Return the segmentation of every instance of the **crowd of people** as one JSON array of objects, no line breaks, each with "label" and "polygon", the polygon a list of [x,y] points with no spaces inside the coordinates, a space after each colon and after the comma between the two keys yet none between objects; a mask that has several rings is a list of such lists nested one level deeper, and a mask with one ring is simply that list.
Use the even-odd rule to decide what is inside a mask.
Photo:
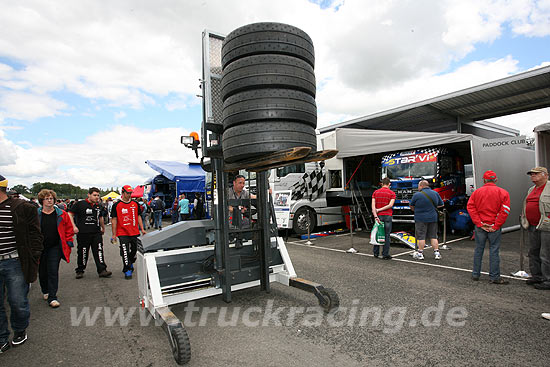
[{"label": "crowd of people", "polygon": [[[76,279],[83,279],[91,250],[99,278],[109,278],[113,273],[107,269],[104,253],[104,242],[105,226],[111,224],[112,230],[111,243],[119,245],[123,274],[126,279],[132,279],[137,253],[137,237],[146,234],[145,225],[149,228],[150,214],[155,228],[162,229],[162,214],[165,208],[164,203],[158,196],[148,203],[142,198],[132,201],[132,187],[128,185],[123,186],[120,200],[101,200],[99,189],[95,187],[89,188],[86,200],[61,200],[53,190],[43,189],[38,194],[37,199],[24,200],[19,198],[19,194],[8,189],[8,180],[0,174],[0,354],[26,342],[30,315],[28,296],[30,284],[38,279],[43,298],[51,308],[58,308],[61,304],[57,295],[59,286],[59,268],[61,259],[68,263],[76,239],[77,261],[75,272]],[[10,322],[13,335],[11,342],[7,315],[4,306],[5,296],[10,307]],[[203,204],[199,194],[194,203],[195,209],[195,217],[199,218],[204,213],[197,208]]]},{"label": "crowd of people", "polygon": [[[500,245],[503,225],[510,213],[510,197],[507,191],[497,186],[498,178],[494,171],[488,169],[483,176],[484,185],[473,192],[468,201],[467,210],[474,225],[475,250],[473,260],[472,281],[480,281],[482,260],[485,247],[489,242],[489,283],[504,285],[510,283],[500,276]],[[520,226],[528,232],[529,242],[529,263],[530,277],[525,283],[539,290],[550,290],[550,188],[548,184],[548,170],[544,167],[535,167],[527,172],[533,184],[523,202]],[[414,260],[424,260],[424,246],[429,238],[434,254],[436,260],[442,259],[439,249],[438,236],[438,211],[443,208],[444,204],[439,194],[430,188],[427,180],[421,180],[418,185],[418,190],[411,199],[410,206],[414,213],[416,250],[413,254]],[[392,209],[397,195],[390,189],[390,180],[385,177],[382,181],[382,187],[373,193],[371,207],[376,222],[384,224],[385,238],[382,254],[382,259],[390,260],[390,234],[392,227]],[[376,258],[380,257],[379,246],[373,246],[373,253]],[[550,320],[550,313],[542,313],[543,317]]]},{"label": "crowd of people", "polygon": [[[69,262],[76,235],[77,255],[76,279],[83,279],[91,249],[98,277],[111,278],[112,272],[107,269],[103,246],[105,227],[111,220],[112,228],[111,244],[119,243],[124,279],[132,279],[137,253],[137,237],[145,234],[151,220],[155,229],[161,230],[165,203],[158,196],[148,203],[144,200],[132,200],[132,186],[123,186],[120,200],[101,202],[99,188],[91,187],[85,200],[71,201],[58,199],[54,190],[43,189],[39,192],[37,200],[22,200],[8,190],[8,180],[0,174],[0,354],[26,342],[30,315],[28,296],[29,285],[38,278],[43,297],[51,308],[58,308],[59,265],[61,260]],[[509,284],[500,274],[500,244],[502,228],[510,212],[510,198],[507,191],[497,186],[498,178],[494,171],[486,171],[483,176],[484,185],[473,192],[466,206],[474,225],[476,246],[471,277],[473,281],[480,281],[482,259],[485,246],[489,242],[490,284]],[[531,276],[526,283],[540,290],[550,290],[550,187],[548,183],[548,170],[544,167],[535,167],[527,172],[533,184],[523,202],[521,225],[529,233],[529,267]],[[410,204],[415,220],[415,233],[418,247],[414,254],[415,260],[423,260],[425,243],[429,239],[437,261],[442,258],[438,248],[438,210],[444,206],[438,193],[430,188],[427,180],[421,180]],[[390,260],[390,235],[392,227],[392,209],[396,196],[390,188],[390,179],[383,179],[381,189],[375,191],[372,197],[372,209],[375,220],[384,224],[386,238],[382,251],[382,259]],[[202,197],[197,194],[192,203],[182,194],[172,202],[173,223],[190,219],[201,219],[204,214]],[[237,174],[228,193],[229,199],[256,198],[244,189],[244,177]],[[10,310],[10,322],[13,335],[11,341],[4,301],[6,295]],[[374,257],[380,257],[380,246],[374,246]],[[230,216],[234,216],[236,208],[229,206]],[[542,313],[543,317],[550,319],[550,313]],[[247,207],[239,207],[239,212],[244,213]]]}]

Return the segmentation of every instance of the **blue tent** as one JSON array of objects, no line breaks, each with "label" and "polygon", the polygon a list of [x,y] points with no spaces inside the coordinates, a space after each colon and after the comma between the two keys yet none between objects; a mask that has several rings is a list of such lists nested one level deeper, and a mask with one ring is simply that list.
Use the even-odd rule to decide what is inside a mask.
[{"label": "blue tent", "polygon": [[190,164],[172,161],[149,160],[145,162],[153,169],[158,172],[169,180],[176,182],[177,191],[178,193],[185,192],[204,192],[205,190],[206,173],[199,164],[190,163]]}]

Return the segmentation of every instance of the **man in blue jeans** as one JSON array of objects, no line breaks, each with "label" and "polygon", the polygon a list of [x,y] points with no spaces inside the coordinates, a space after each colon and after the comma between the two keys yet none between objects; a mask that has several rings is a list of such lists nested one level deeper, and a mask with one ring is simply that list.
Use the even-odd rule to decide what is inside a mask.
[{"label": "man in blue jeans", "polygon": [[[7,194],[7,180],[0,174],[0,354],[9,350],[11,346],[19,346],[26,342],[27,338],[26,330],[29,324],[30,310],[28,299],[29,283],[36,281],[38,264],[43,248],[37,210],[35,206],[21,199],[9,198]],[[7,300],[10,306],[10,323],[14,334],[11,345],[9,341],[10,332],[8,328],[8,321],[4,304],[4,297],[7,293]]]},{"label": "man in blue jeans", "polygon": [[485,172],[483,176],[484,186],[474,191],[468,202],[467,206],[468,212],[475,226],[475,238],[476,246],[474,254],[474,259],[472,275],[472,280],[479,281],[481,272],[481,267],[483,254],[486,242],[489,241],[490,257],[490,283],[497,284],[508,284],[509,282],[501,278],[500,273],[500,255],[499,255],[501,235],[501,227],[505,222],[510,212],[510,203],[509,192],[495,185],[498,180],[495,172],[490,170]]},{"label": "man in blue jeans", "polygon": [[[382,187],[373,193],[371,205],[372,211],[376,222],[380,223],[384,223],[385,237],[385,241],[382,252],[382,259],[389,260],[393,257],[389,254],[391,238],[390,236],[392,228],[392,215],[393,213],[392,208],[395,202],[396,195],[390,188],[391,180],[386,177],[382,179]],[[379,246],[373,245],[373,251],[374,257],[379,258]]]}]

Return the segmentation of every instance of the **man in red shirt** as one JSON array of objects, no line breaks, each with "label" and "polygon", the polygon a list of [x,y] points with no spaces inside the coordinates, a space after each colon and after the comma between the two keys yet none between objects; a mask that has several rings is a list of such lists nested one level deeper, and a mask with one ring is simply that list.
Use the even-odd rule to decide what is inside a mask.
[{"label": "man in red shirt", "polygon": [[522,227],[528,230],[530,246],[529,253],[529,262],[531,278],[527,280],[527,284],[532,285],[537,289],[546,290],[550,290],[550,187],[547,183],[548,179],[548,170],[544,167],[536,167],[527,172],[535,186],[531,187],[524,202],[521,220]]},{"label": "man in red shirt", "polygon": [[122,187],[121,199],[113,204],[111,214],[113,235],[111,239],[111,243],[116,243],[115,236],[119,238],[120,253],[123,263],[123,271],[125,275],[125,279],[132,279],[134,267],[133,265],[136,260],[137,248],[137,237],[141,234],[146,234],[141,217],[141,206],[136,202],[131,199],[132,188],[129,184]]},{"label": "man in red shirt", "polygon": [[501,227],[505,222],[510,212],[510,202],[509,193],[500,187],[496,186],[497,176],[494,171],[489,170],[483,174],[484,186],[474,191],[468,202],[467,206],[468,212],[475,226],[475,236],[476,246],[474,254],[474,261],[472,275],[472,280],[478,281],[480,277],[482,259],[485,246],[487,240],[489,241],[490,255],[490,283],[497,284],[506,284],[510,283],[500,277],[500,254],[499,256],[501,233]]},{"label": "man in red shirt", "polygon": [[[382,252],[382,259],[389,260],[392,258],[389,253],[390,249],[390,235],[392,228],[392,208],[395,202],[396,194],[389,188],[391,183],[389,178],[386,177],[382,179],[382,187],[373,193],[371,207],[375,220],[379,223],[384,222],[385,237],[385,241]],[[379,246],[375,245],[374,244],[373,249],[374,257],[379,258]]]}]

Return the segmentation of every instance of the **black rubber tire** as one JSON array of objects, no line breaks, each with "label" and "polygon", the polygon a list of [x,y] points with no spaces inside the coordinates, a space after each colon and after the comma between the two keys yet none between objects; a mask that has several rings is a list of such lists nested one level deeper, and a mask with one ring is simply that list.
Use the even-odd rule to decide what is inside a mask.
[{"label": "black rubber tire", "polygon": [[316,140],[315,129],[309,125],[290,122],[270,121],[264,122],[257,122],[240,125],[229,128],[224,131],[222,141],[222,148],[225,161],[231,163],[248,159],[248,158],[271,154],[283,150],[299,147],[311,147],[314,152],[316,149]]},{"label": "black rubber tire", "polygon": [[190,361],[191,357],[191,349],[189,337],[184,327],[170,328],[170,340],[173,357],[178,365],[182,365],[186,364]]},{"label": "black rubber tire", "polygon": [[313,67],[315,64],[314,47],[311,38],[303,31],[293,26],[280,23],[271,23],[266,22],[246,25],[235,30],[228,35],[224,40],[222,48],[222,67],[224,68],[230,63],[243,57],[261,54],[278,54],[291,56],[299,58],[305,61]]},{"label": "black rubber tire", "polygon": [[320,305],[326,313],[330,312],[338,308],[339,306],[339,297],[337,293],[332,289],[330,288],[324,288],[320,290],[320,292],[323,296],[325,298],[329,301],[328,304],[324,305],[323,306],[320,302]]},{"label": "black rubber tire", "polygon": [[253,121],[272,120],[293,121],[307,124],[315,128],[317,124],[317,110],[314,98],[307,93],[285,89],[258,89],[260,90],[247,91],[235,94],[227,99],[223,105],[223,119],[224,129],[234,126]]},{"label": "black rubber tire", "polygon": [[282,88],[302,91],[314,97],[316,93],[316,85],[315,76],[312,66],[301,60],[293,57],[282,55],[260,55],[256,56],[251,56],[240,59],[232,63],[223,71],[221,83],[221,94],[223,102],[229,97],[241,91],[271,88]]},{"label": "black rubber tire", "polygon": [[[292,228],[296,234],[301,235],[307,235],[308,231],[307,225],[308,221],[307,210],[308,208],[304,207],[298,209],[293,218],[293,226]],[[317,224],[316,219],[317,216],[315,210],[311,208],[309,208],[309,217],[310,233],[314,233],[313,232]]]}]

